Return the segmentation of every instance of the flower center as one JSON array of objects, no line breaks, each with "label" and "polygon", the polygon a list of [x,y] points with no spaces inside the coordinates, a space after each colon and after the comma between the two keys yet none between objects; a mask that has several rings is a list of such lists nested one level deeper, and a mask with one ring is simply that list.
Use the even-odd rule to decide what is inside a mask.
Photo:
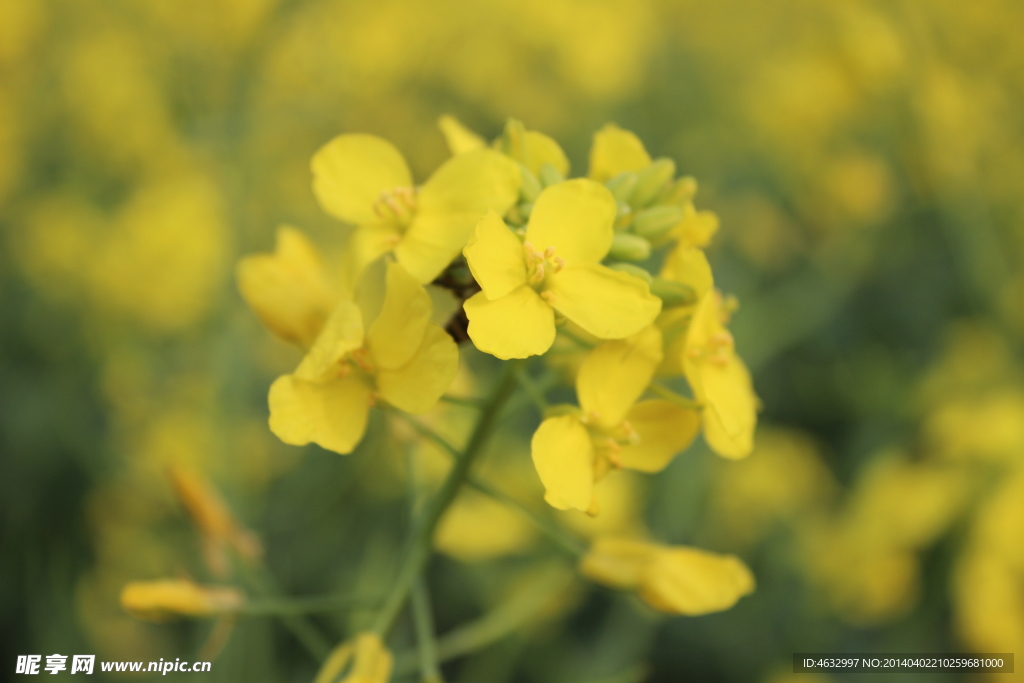
[{"label": "flower center", "polygon": [[411,187],[397,187],[389,190],[382,191],[373,208],[376,215],[386,222],[404,230],[411,222],[415,212],[416,202],[415,189]]},{"label": "flower center", "polygon": [[728,331],[723,330],[707,338],[707,342],[703,347],[693,348],[687,352],[690,358],[695,360],[704,361],[722,367],[728,365],[734,346],[734,339]]},{"label": "flower center", "polygon": [[549,246],[541,253],[531,242],[527,241],[523,244],[528,280],[535,289],[539,289],[544,283],[547,276],[551,274],[557,273],[565,267],[565,260],[556,254],[555,246]]},{"label": "flower center", "polygon": [[[628,420],[623,420],[618,424],[610,428],[600,426],[600,416],[593,411],[581,417],[581,421],[588,430],[598,460],[603,462],[605,467],[612,469],[622,469],[622,464],[619,455],[623,447],[640,443],[640,436],[632,426]],[[595,464],[602,467],[601,462]]]}]

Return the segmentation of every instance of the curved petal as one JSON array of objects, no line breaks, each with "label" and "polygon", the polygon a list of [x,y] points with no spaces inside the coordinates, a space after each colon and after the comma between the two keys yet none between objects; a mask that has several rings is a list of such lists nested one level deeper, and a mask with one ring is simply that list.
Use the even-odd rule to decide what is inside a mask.
[{"label": "curved petal", "polygon": [[350,352],[360,347],[363,341],[363,327],[361,311],[352,301],[341,300],[325,323],[314,343],[296,369],[295,376],[303,380],[317,382],[331,379],[336,372],[338,363]]},{"label": "curved petal", "polygon": [[618,425],[647,387],[662,357],[662,335],[655,326],[648,326],[635,335],[625,339],[604,342],[587,355],[580,367],[576,382],[577,395],[583,412],[589,416],[596,415],[598,425],[608,428]]},{"label": "curved petal", "polygon": [[604,258],[611,246],[613,237],[613,225],[617,212],[617,205],[609,190],[602,185],[587,179],[579,178],[560,183],[545,189],[534,204],[526,232],[526,239],[541,253],[549,247],[555,247],[555,254],[571,265],[594,264]]},{"label": "curved petal", "polygon": [[663,400],[650,400],[637,403],[625,417],[640,439],[637,443],[624,446],[619,454],[620,461],[625,468],[650,473],[658,472],[665,468],[675,456],[689,446],[700,431],[701,421],[700,413]]},{"label": "curved petal", "polygon": [[307,382],[292,375],[283,375],[271,385],[268,399],[270,410],[269,428],[285,443],[300,446],[313,442],[328,450],[343,454],[350,453],[362,438],[366,427],[371,389],[367,383],[359,377],[351,375],[326,383]]},{"label": "curved petal", "polygon": [[469,320],[468,334],[477,348],[501,359],[522,358],[545,353],[552,345],[556,335],[553,311],[532,288],[523,285],[506,296],[493,301],[488,300],[482,291],[465,302],[464,308]]},{"label": "curved petal", "polygon": [[749,371],[739,357],[733,354],[724,365],[705,364],[701,370],[702,395],[705,403],[704,416],[704,436],[710,447],[720,456],[736,459],[747,457],[752,451],[757,417],[757,401]]},{"label": "curved petal", "polygon": [[376,366],[383,369],[395,369],[407,363],[423,342],[426,329],[432,313],[432,303],[430,297],[421,285],[397,263],[388,263],[386,275],[386,289],[380,313],[370,326],[366,336],[366,345]]},{"label": "curved petal", "polygon": [[259,254],[243,257],[236,270],[239,289],[246,302],[268,328],[282,339],[305,346],[312,345],[333,306],[335,294],[316,248],[300,230],[287,226],[278,229],[274,254]]},{"label": "curved petal", "polygon": [[593,494],[593,449],[588,432],[576,416],[566,415],[544,420],[533,436],[531,443],[532,459],[546,491],[545,500],[557,509],[576,509],[586,511],[590,506]]},{"label": "curved petal", "polygon": [[479,221],[463,252],[474,277],[489,300],[499,299],[527,282],[527,276],[522,243],[508,228],[497,214],[492,211]]},{"label": "curved petal", "polygon": [[613,124],[609,123],[594,135],[589,160],[589,178],[603,182],[623,172],[641,170],[651,164],[651,158],[640,139],[632,132],[624,130]]},{"label": "curved petal", "polygon": [[704,252],[698,248],[679,245],[669,253],[665,261],[660,274],[661,277],[689,286],[693,289],[698,300],[704,297],[714,286],[712,270]]},{"label": "curved petal", "polygon": [[640,595],[648,604],[664,612],[694,616],[724,610],[733,606],[741,597],[754,590],[754,578],[749,569],[735,556],[717,554],[689,547],[673,547],[658,552],[646,569],[641,584]]},{"label": "curved petal", "polygon": [[323,210],[341,220],[359,225],[380,222],[373,208],[383,192],[399,187],[412,187],[412,176],[402,154],[387,140],[368,134],[349,134],[336,137],[321,148],[312,158],[313,191]]},{"label": "curved petal", "polygon": [[570,167],[569,161],[563,150],[554,139],[542,133],[535,131],[525,131],[525,144],[526,158],[522,163],[535,175],[539,174],[541,166],[546,163],[551,164],[563,177],[568,175]]},{"label": "curved petal", "polygon": [[442,395],[451,385],[458,370],[459,354],[454,340],[440,327],[430,324],[426,328],[420,345],[406,364],[399,368],[379,371],[376,376],[377,388],[382,398],[399,409],[416,414],[425,413],[434,407]]},{"label": "curved petal", "polygon": [[548,289],[554,296],[552,303],[555,309],[588,332],[602,339],[620,339],[636,333],[654,321],[661,309],[661,300],[651,294],[647,283],[637,277],[599,265],[593,264],[567,268],[549,277]]},{"label": "curved petal", "polygon": [[439,118],[438,123],[447,145],[452,155],[456,155],[486,147],[486,141],[451,115],[444,115]]}]

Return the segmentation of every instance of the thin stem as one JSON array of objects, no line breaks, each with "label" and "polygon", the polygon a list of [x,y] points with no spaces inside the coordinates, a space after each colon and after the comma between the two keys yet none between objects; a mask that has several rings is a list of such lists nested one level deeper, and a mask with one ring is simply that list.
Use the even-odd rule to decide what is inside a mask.
[{"label": "thin stem", "polygon": [[428,593],[424,579],[421,575],[414,585],[411,596],[414,624],[416,632],[422,678],[424,683],[443,683],[438,661],[437,645],[434,631],[433,616]]},{"label": "thin stem", "polygon": [[444,513],[455,499],[458,492],[467,477],[474,462],[481,452],[489,437],[503,407],[515,388],[515,371],[518,365],[514,360],[505,364],[494,390],[483,407],[475,428],[464,451],[456,461],[435,497],[428,503],[427,507],[417,518],[407,543],[403,562],[391,591],[374,622],[372,630],[383,637],[390,630],[406,602],[416,580],[429,558],[432,540],[436,527]]},{"label": "thin stem", "polygon": [[370,606],[371,600],[356,598],[349,596],[327,595],[298,598],[263,598],[248,602],[238,613],[241,616],[282,616],[332,612],[362,606]]},{"label": "thin stem", "polygon": [[461,457],[461,451],[445,438],[429,427],[410,415],[397,411],[393,412],[422,436],[433,442],[444,450],[450,455],[456,458]]},{"label": "thin stem", "polygon": [[526,372],[524,367],[520,367],[516,373],[516,380],[526,394],[542,414],[548,409],[549,405],[544,396],[544,392],[538,385]]},{"label": "thin stem", "polygon": [[704,407],[700,402],[681,395],[661,383],[657,381],[652,381],[648,388],[655,394],[681,407],[694,410],[700,410]]},{"label": "thin stem", "polygon": [[[321,633],[319,629],[303,616],[295,613],[283,613],[278,615],[283,624],[317,661],[324,661],[331,649],[330,641]],[[257,565],[242,574],[251,588],[260,595],[266,598],[275,600],[280,599],[280,592],[276,587],[274,579],[264,565]]]},{"label": "thin stem", "polygon": [[439,399],[443,402],[459,406],[476,409],[480,409],[483,405],[483,400],[478,398],[453,396],[445,394]]},{"label": "thin stem", "polygon": [[546,536],[562,550],[574,557],[581,557],[586,551],[586,547],[581,541],[568,533],[551,520],[535,512],[507,494],[476,478],[470,478],[469,484],[481,492],[514,508],[521,514],[528,519]]}]

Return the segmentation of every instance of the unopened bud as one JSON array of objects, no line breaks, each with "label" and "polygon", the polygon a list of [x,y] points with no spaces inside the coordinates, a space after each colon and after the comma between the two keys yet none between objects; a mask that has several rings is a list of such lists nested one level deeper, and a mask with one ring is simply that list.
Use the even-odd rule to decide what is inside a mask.
[{"label": "unopened bud", "polygon": [[651,207],[640,212],[634,217],[632,230],[635,234],[648,239],[655,239],[662,236],[678,224],[683,218],[683,210],[676,206],[663,205]]},{"label": "unopened bud", "polygon": [[510,119],[507,120],[500,143],[500,147],[502,152],[516,160],[522,160],[525,156],[525,137],[526,131],[522,122],[516,119]]},{"label": "unopened bud", "polygon": [[660,298],[665,308],[676,306],[689,305],[696,303],[697,297],[693,288],[687,285],[660,277],[654,277],[651,282],[650,289],[651,293]]},{"label": "unopened bud", "polygon": [[638,181],[638,174],[631,171],[626,171],[610,179],[606,182],[606,186],[618,202],[627,202],[635,189]]},{"label": "unopened bud", "polygon": [[630,198],[630,203],[635,207],[644,207],[649,205],[664,189],[674,176],[675,172],[675,163],[670,159],[661,157],[639,172],[637,184]]},{"label": "unopened bud", "polygon": [[698,185],[696,179],[691,176],[684,176],[668,184],[661,196],[658,197],[657,203],[662,204],[672,204],[681,205],[686,203],[692,201],[698,190]]},{"label": "unopened bud", "polygon": [[521,195],[527,202],[531,203],[535,201],[543,188],[537,177],[524,165],[520,164],[519,166],[522,180],[521,185]]},{"label": "unopened bud", "polygon": [[619,232],[614,235],[611,248],[607,256],[615,260],[626,261],[644,261],[650,256],[651,246],[648,240],[638,236],[624,232]]},{"label": "unopened bud", "polygon": [[617,262],[608,264],[608,267],[614,270],[628,274],[639,278],[650,284],[652,280],[652,277],[650,273],[641,267],[628,263]]},{"label": "unopened bud", "polygon": [[556,168],[551,164],[546,162],[539,168],[539,177],[542,185],[546,188],[563,182],[565,179],[564,175]]}]

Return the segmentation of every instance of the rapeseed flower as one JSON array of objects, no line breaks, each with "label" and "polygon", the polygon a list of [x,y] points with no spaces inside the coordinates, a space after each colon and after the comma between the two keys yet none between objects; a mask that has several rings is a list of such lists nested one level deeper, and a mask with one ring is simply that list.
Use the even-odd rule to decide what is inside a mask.
[{"label": "rapeseed flower", "polygon": [[227,587],[202,586],[189,580],[179,579],[164,579],[160,580],[131,582],[125,585],[121,593],[120,601],[123,608],[140,618],[159,621],[175,616],[209,617],[238,611],[245,603],[245,596],[236,589]]},{"label": "rapeseed flower", "polygon": [[390,679],[394,659],[379,636],[373,633],[361,633],[352,642],[344,642],[332,651],[318,673],[314,683],[385,683]]},{"label": "rapeseed flower", "polygon": [[742,597],[754,591],[755,582],[750,570],[735,556],[718,554],[686,546],[666,546],[639,540],[614,537],[601,537],[595,541],[580,563],[580,572],[594,581],[622,590],[634,590],[651,607],[666,613],[695,616],[729,609]]},{"label": "rapeseed flower", "polygon": [[699,429],[698,413],[664,400],[637,401],[646,389],[661,359],[661,333],[651,325],[628,339],[605,342],[589,354],[581,366],[576,382],[580,410],[545,419],[533,436],[531,447],[533,461],[546,490],[545,499],[556,508],[597,512],[593,494],[594,483],[611,470],[623,468],[647,472],[658,472],[692,441]]},{"label": "rapeseed flower", "polygon": [[651,293],[643,279],[599,265],[611,246],[617,205],[607,188],[587,179],[574,179],[544,189],[534,205],[522,243],[494,211],[482,218],[464,251],[470,269],[483,290],[464,303],[469,323],[468,334],[478,348],[501,359],[522,358],[545,353],[555,340],[555,311],[600,339],[618,339],[634,334],[654,320],[661,308],[661,301]]},{"label": "rapeseed flower", "polygon": [[336,218],[356,226],[353,245],[363,264],[391,251],[402,267],[421,283],[428,283],[438,276],[460,252],[476,222],[490,210],[503,215],[518,199],[521,176],[517,165],[500,153],[486,149],[475,149],[453,157],[440,166],[422,186],[415,187],[407,163],[399,151],[388,141],[371,135],[351,134],[336,137],[317,152],[312,160],[314,194],[324,210]]},{"label": "rapeseed flower", "polygon": [[374,319],[353,300],[343,299],[338,303],[295,372],[278,378],[271,387],[269,395],[271,430],[286,444],[303,445],[313,442],[329,450],[344,454],[352,451],[361,439],[365,430],[369,409],[379,399],[406,412],[423,413],[431,409],[453,380],[458,367],[458,350],[453,340],[442,328],[430,322],[433,306],[429,295],[400,264],[389,263],[386,272],[386,287],[379,313]]}]

